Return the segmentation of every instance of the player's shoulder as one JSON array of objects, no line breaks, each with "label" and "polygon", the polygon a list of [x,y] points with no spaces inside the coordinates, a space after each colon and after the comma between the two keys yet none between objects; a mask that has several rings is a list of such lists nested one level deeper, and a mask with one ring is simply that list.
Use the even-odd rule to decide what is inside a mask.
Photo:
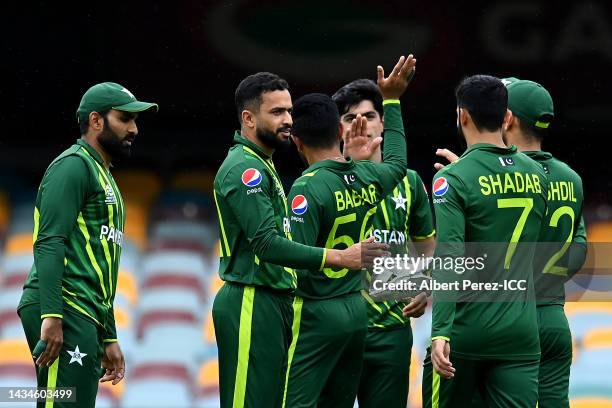
[{"label": "player's shoulder", "polygon": [[315,170],[303,173],[302,176],[298,177],[293,183],[292,188],[309,188],[314,185],[318,185],[324,174],[325,173],[320,171],[323,169],[315,169]]},{"label": "player's shoulder", "polygon": [[554,166],[556,171],[563,173],[563,177],[569,177],[581,182],[582,180],[580,176],[570,165],[563,161],[553,156],[547,161],[550,165]]},{"label": "player's shoulder", "polygon": [[512,157],[516,166],[517,164],[521,170],[536,173],[542,177],[547,178],[546,173],[542,164],[522,152],[517,151]]},{"label": "player's shoulder", "polygon": [[416,170],[415,170],[408,168],[406,171],[406,176],[410,184],[410,185],[417,184],[422,184],[422,179]]},{"label": "player's shoulder", "polygon": [[55,170],[53,171],[64,170],[71,172],[84,170],[88,168],[87,163],[87,159],[85,155],[82,151],[83,147],[77,144],[74,144],[53,159],[48,168]]},{"label": "player's shoulder", "polygon": [[216,174],[215,179],[215,183],[236,182],[242,179],[242,181],[253,182],[260,180],[267,176],[266,167],[262,160],[244,149],[242,145],[235,145],[229,150],[227,155]]}]

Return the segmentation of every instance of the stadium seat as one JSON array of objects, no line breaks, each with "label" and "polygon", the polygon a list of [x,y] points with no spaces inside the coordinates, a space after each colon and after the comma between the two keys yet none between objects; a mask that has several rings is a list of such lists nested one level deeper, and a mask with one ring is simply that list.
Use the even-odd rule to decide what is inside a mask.
[{"label": "stadium seat", "polygon": [[143,258],[142,266],[144,277],[148,278],[156,274],[166,274],[169,272],[174,272],[186,275],[202,278],[208,273],[206,264],[202,255],[188,251],[157,251],[149,254]]},{"label": "stadium seat", "polygon": [[193,394],[190,388],[182,383],[171,378],[160,380],[128,380],[130,381],[121,404],[121,408],[184,408],[193,406]]},{"label": "stadium seat", "polygon": [[210,171],[202,170],[204,171],[186,171],[178,174],[171,180],[171,188],[179,190],[191,190],[200,191],[206,193],[213,193],[215,172]]},{"label": "stadium seat", "polygon": [[134,275],[126,269],[120,269],[118,276],[116,292],[116,296],[120,295],[125,297],[129,302],[133,306],[137,304],[138,300],[138,284],[136,279]]},{"label": "stadium seat", "polygon": [[612,349],[595,348],[588,350],[582,350],[571,370],[570,379],[570,396],[574,397],[593,396],[603,396],[612,397],[612,371],[608,370],[612,359]]},{"label": "stadium seat", "polygon": [[612,326],[609,327],[593,329],[585,334],[582,342],[582,346],[584,350],[603,348],[606,348],[612,350]]},{"label": "stadium seat", "polygon": [[212,316],[212,312],[210,309],[206,316],[204,322],[203,331],[204,335],[203,336],[205,344],[209,344],[216,345],[216,340],[215,333],[214,324]]},{"label": "stadium seat", "polygon": [[174,311],[185,312],[196,316],[200,316],[202,312],[202,304],[198,295],[193,291],[186,291],[175,288],[157,288],[141,291],[139,306],[139,311],[141,315],[154,311]]},{"label": "stadium seat", "polygon": [[575,313],[569,316],[569,322],[572,334],[580,344],[586,333],[594,329],[605,327],[612,327],[612,314],[605,312],[586,312],[582,313]]},{"label": "stadium seat", "polygon": [[565,312],[568,317],[570,317],[576,314],[583,313],[593,312],[600,313],[607,313],[612,314],[612,303],[608,302],[565,302]]},{"label": "stadium seat", "polygon": [[588,226],[587,231],[588,242],[598,242],[607,243],[612,242],[612,221],[599,221]]},{"label": "stadium seat", "polygon": [[96,408],[119,408],[121,399],[124,393],[125,389],[125,381],[122,381],[117,384],[113,386],[111,382],[100,383],[98,390],[96,398]]},{"label": "stadium seat", "polygon": [[132,242],[141,250],[147,249],[148,212],[146,206],[138,202],[130,201],[126,201],[125,204],[126,220],[125,231],[125,240]]},{"label": "stadium seat", "polygon": [[23,253],[19,254],[5,255],[2,264],[2,272],[0,275],[0,284],[3,288],[22,287],[33,264],[33,255],[30,253]]},{"label": "stadium seat", "polygon": [[218,382],[219,376],[219,367],[217,358],[212,359],[204,362],[200,368],[197,383],[197,399],[195,405],[198,408],[214,408],[219,407],[219,386]]},{"label": "stadium seat", "polygon": [[126,202],[135,202],[143,204],[148,208],[156,198],[161,188],[161,182],[159,178],[155,173],[145,170],[121,170],[113,172],[113,176],[119,187]]},{"label": "stadium seat", "polygon": [[585,397],[587,398],[576,398],[570,400],[570,407],[573,408],[612,408],[612,398],[591,398]]},{"label": "stadium seat", "polygon": [[30,234],[30,242],[31,242],[33,230],[34,230],[34,210],[35,194],[30,201],[23,201],[23,204],[19,204],[12,207],[12,211],[11,215],[10,224],[7,236],[23,234]]},{"label": "stadium seat", "polygon": [[146,279],[143,284],[143,290],[147,290],[159,288],[177,288],[186,291],[192,291],[197,294],[202,302],[205,300],[205,292],[204,285],[201,278],[197,276],[191,276],[178,273],[167,273],[165,274],[157,274]]},{"label": "stadium seat", "polygon": [[36,387],[36,375],[32,357],[27,344],[24,340],[2,340],[0,343],[0,387]]},{"label": "stadium seat", "polygon": [[8,237],[5,249],[5,254],[9,255],[22,254],[32,254],[33,250],[33,240],[32,231],[28,232],[15,234]]},{"label": "stadium seat", "polygon": [[157,250],[172,249],[178,250],[182,249],[195,252],[211,252],[218,237],[218,230],[215,224],[190,220],[176,220],[170,221],[159,222],[152,227],[150,247]]}]

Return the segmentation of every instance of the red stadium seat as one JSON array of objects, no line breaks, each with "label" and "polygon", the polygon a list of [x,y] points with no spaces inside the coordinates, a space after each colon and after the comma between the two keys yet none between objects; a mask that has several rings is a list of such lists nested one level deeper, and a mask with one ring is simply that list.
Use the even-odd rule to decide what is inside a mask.
[{"label": "red stadium seat", "polygon": [[198,320],[196,316],[191,313],[182,311],[167,311],[155,311],[149,312],[141,316],[137,328],[137,337],[142,338],[145,332],[151,327],[160,324],[172,322],[177,324],[177,322],[197,325]]},{"label": "red stadium seat", "polygon": [[159,272],[147,279],[142,286],[143,290],[159,288],[166,288],[170,287],[181,288],[187,290],[195,291],[203,302],[206,295],[203,283],[200,279],[192,275],[183,275],[178,272]]}]

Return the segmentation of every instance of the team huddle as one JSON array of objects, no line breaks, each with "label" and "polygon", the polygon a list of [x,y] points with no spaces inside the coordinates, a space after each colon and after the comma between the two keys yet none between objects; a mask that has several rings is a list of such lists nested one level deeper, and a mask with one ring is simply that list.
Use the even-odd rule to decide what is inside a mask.
[{"label": "team huddle", "polygon": [[[546,89],[533,81],[477,75],[463,79],[456,89],[458,132],[468,148],[460,157],[443,148],[436,153],[451,163],[434,165],[438,171],[431,184],[433,208],[423,181],[409,166],[400,100],[415,75],[416,58],[402,56],[387,77],[379,65],[377,82],[360,78],[340,88],[333,96],[312,92],[293,101],[286,80],[264,71],[247,77],[236,88],[235,101],[240,127],[214,181],[214,197],[219,223],[219,274],[224,283],[215,298],[212,312],[218,351],[221,407],[330,407],[403,408],[407,405],[412,344],[411,319],[423,316],[431,295],[432,330],[422,375],[423,407],[569,407],[568,393],[572,348],[571,336],[564,310],[564,283],[581,269],[586,257],[586,234],[582,218],[583,196],[581,179],[569,166],[540,149],[554,115],[552,98]],[[112,160],[129,156],[139,112],[158,109],[156,104],[138,101],[130,91],[116,83],[101,83],[85,92],[77,113],[82,138],[51,163],[41,183],[35,206],[34,260],[18,310],[37,369],[39,387],[79,387],[78,407],[94,407],[99,379],[117,384],[124,378],[125,364],[116,333],[113,309],[125,222],[125,205],[110,170]],[[477,273],[481,281],[500,282],[511,278],[524,285],[498,299],[479,299],[477,292],[462,297],[451,291],[419,291],[397,299],[375,297],[368,288],[375,277],[368,267],[397,251],[426,257],[457,259],[476,252],[475,248],[488,249]],[[286,194],[272,159],[274,152],[293,142],[306,168]],[[423,276],[451,288],[463,272],[445,263],[433,264]],[[50,398],[37,406],[73,406]],[[92,375],[83,375],[76,362]]]},{"label": "team huddle", "polygon": [[[399,100],[414,75],[416,59],[402,57],[387,78],[378,66],[378,85],[369,80],[355,80],[332,95],[308,94],[292,102],[286,81],[271,73],[258,73],[245,78],[237,88],[235,100],[241,127],[215,179],[215,198],[220,224],[221,253],[220,276],[225,282],[214,301],[213,314],[219,354],[221,406],[226,407],[352,407],[356,399],[360,407],[405,407],[407,403],[412,335],[409,319],[421,317],[427,304],[427,292],[399,300],[375,300],[368,294],[367,283],[372,277],[365,268],[373,257],[389,255],[389,246],[414,247],[419,255],[457,258],[465,255],[468,243],[503,243],[503,250],[492,250],[479,275],[495,282],[512,275],[527,288],[501,301],[471,301],[433,292],[432,335],[423,369],[423,407],[568,407],[569,370],[571,363],[571,337],[563,309],[565,281],[580,269],[586,256],[586,239],[582,217],[582,185],[579,176],[564,163],[541,151],[541,141],[555,113],[549,92],[533,81],[477,75],[464,79],[456,89],[458,129],[468,148],[459,158],[447,150],[437,152],[453,163],[434,165],[439,170],[432,183],[436,232],[426,189],[417,173],[407,168],[405,136]],[[291,138],[307,167],[286,196],[271,158],[275,150],[289,143]],[[453,268],[433,267],[430,276],[441,283],[459,279]],[[550,254],[530,244],[547,241]]]}]

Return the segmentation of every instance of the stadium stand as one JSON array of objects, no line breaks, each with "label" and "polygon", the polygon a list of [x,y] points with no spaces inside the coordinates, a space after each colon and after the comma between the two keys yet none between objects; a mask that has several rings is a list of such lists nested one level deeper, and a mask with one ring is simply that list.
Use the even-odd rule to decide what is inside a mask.
[{"label": "stadium stand", "polygon": [[[218,262],[216,214],[211,196],[212,174],[205,172],[186,172],[169,180],[172,190],[162,190],[162,182],[153,172],[119,172],[116,178],[122,189],[128,210],[128,219],[115,301],[115,315],[119,338],[126,357],[127,373],[125,381],[116,386],[101,384],[96,406],[109,408],[182,407],[214,408],[219,406],[218,365],[211,311],[214,297],[223,283],[217,276]],[[34,386],[36,382],[31,358],[16,310],[23,282],[32,264],[33,192],[22,192],[12,205],[7,194],[0,191],[0,237],[4,237],[0,257],[0,386]],[[567,302],[566,311],[574,337],[575,351],[570,393],[572,408],[593,408],[612,407],[612,377],[608,369],[612,361],[612,302]],[[429,308],[425,315],[412,321],[414,343],[410,376],[409,408],[421,407],[421,371],[429,338],[431,314]],[[612,222],[592,223],[588,238],[605,242],[612,242]]]}]

